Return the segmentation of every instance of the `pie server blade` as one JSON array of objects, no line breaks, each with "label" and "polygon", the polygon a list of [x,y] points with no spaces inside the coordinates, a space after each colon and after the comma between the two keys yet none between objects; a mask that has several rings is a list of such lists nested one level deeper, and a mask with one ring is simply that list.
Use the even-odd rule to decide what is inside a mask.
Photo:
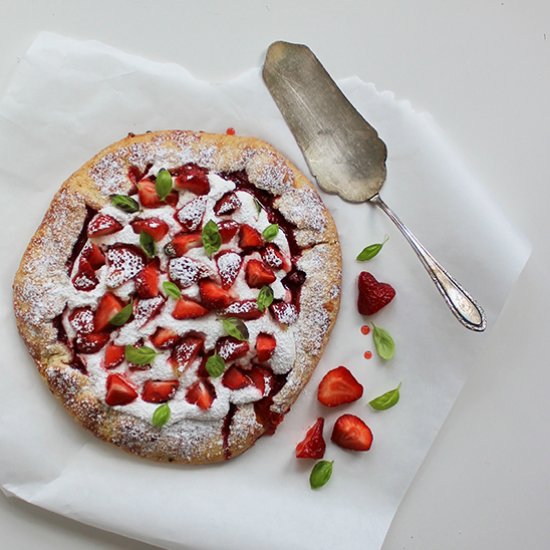
[{"label": "pie server blade", "polygon": [[263,69],[263,79],[295,138],[315,179],[323,190],[355,203],[370,201],[382,209],[396,225],[411,245],[453,314],[466,328],[480,332],[486,328],[486,320],[483,310],[464,288],[443,268],[380,197],[379,192],[386,178],[386,165],[387,149],[377,132],[357,111],[344,95],[308,46],[278,41],[269,46]]}]

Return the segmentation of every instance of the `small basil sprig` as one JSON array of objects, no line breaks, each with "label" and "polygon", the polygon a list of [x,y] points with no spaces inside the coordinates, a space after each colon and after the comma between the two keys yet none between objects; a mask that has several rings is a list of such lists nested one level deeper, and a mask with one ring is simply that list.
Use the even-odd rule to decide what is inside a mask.
[{"label": "small basil sprig", "polygon": [[155,243],[152,237],[149,233],[142,231],[139,238],[140,246],[146,255],[151,258],[156,256],[156,248]]},{"label": "small basil sprig", "polygon": [[395,351],[395,343],[392,337],[387,330],[386,330],[373,324],[373,339],[377,353],[382,359],[387,360],[393,358]]},{"label": "small basil sprig", "polygon": [[311,472],[309,480],[312,489],[316,489],[321,487],[325,485],[329,480],[332,474],[334,461],[323,460],[316,463]]},{"label": "small basil sprig", "polygon": [[389,391],[369,401],[369,405],[376,410],[385,410],[390,408],[397,404],[400,398],[400,392],[401,382],[396,388]]},{"label": "small basil sprig", "polygon": [[172,189],[173,185],[172,177],[169,171],[165,169],[161,169],[156,176],[155,187],[156,192],[159,198],[164,201]]},{"label": "small basil sprig", "polygon": [[180,298],[181,296],[181,291],[178,286],[174,283],[170,281],[166,281],[162,283],[162,287],[167,296],[171,298],[176,300]]},{"label": "small basil sprig", "polygon": [[151,422],[152,422],[153,426],[157,427],[161,427],[165,425],[169,420],[171,415],[171,411],[167,402],[158,406],[155,410],[153,414]]},{"label": "small basil sprig", "polygon": [[139,205],[136,200],[128,196],[116,194],[111,196],[111,202],[114,206],[127,213],[134,213],[140,210]]},{"label": "small basil sprig", "polygon": [[145,365],[149,365],[153,361],[157,354],[153,349],[145,346],[141,347],[137,347],[129,345],[125,346],[125,359],[131,363],[142,366]]},{"label": "small basil sprig", "polygon": [[380,251],[389,238],[390,237],[386,236],[382,243],[371,244],[363,249],[356,258],[359,261],[366,261],[370,260],[376,256]]},{"label": "small basil sprig", "polygon": [[258,199],[255,197],[254,196],[254,201],[258,216],[261,212],[262,210],[262,206]]},{"label": "small basil sprig", "polygon": [[221,247],[222,241],[218,226],[214,221],[210,220],[204,225],[202,232],[202,238],[203,246],[208,256],[210,256],[214,253]]},{"label": "small basil sprig", "polygon": [[222,324],[225,332],[230,336],[243,341],[248,339],[249,335],[248,330],[245,324],[242,320],[234,318],[227,318],[222,320]]},{"label": "small basil sprig", "polygon": [[130,302],[120,311],[109,320],[110,324],[118,327],[124,325],[129,319],[132,314],[133,310],[133,304],[134,303]]},{"label": "small basil sprig", "polygon": [[263,312],[271,305],[274,299],[273,289],[267,285],[262,287],[258,295],[257,300],[257,306],[260,311]]},{"label": "small basil sprig", "polygon": [[269,242],[273,241],[276,237],[279,231],[279,225],[277,224],[271,224],[265,228],[262,233],[262,237],[263,237],[265,241]]},{"label": "small basil sprig", "polygon": [[207,361],[205,366],[207,371],[213,378],[217,378],[223,373],[225,369],[225,365],[224,361],[220,355],[215,353],[209,357]]}]

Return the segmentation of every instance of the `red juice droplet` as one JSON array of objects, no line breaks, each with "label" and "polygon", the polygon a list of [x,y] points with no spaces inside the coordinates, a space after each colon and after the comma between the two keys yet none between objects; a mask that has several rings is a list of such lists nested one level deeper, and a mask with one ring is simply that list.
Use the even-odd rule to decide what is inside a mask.
[{"label": "red juice droplet", "polygon": [[364,335],[368,335],[370,332],[370,327],[367,325],[363,325],[361,328],[361,333]]},{"label": "red juice droplet", "polygon": [[236,133],[235,129],[231,127],[230,127],[226,129],[226,134],[229,135],[235,135]]},{"label": "red juice droplet", "polygon": [[364,358],[367,359],[367,360],[372,358],[372,352],[370,351],[365,351],[364,354]]}]

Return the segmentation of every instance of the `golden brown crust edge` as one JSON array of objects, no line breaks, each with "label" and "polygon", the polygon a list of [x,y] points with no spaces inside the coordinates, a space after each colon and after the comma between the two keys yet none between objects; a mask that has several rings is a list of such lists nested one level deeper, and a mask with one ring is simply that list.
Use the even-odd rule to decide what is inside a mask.
[{"label": "golden brown crust edge", "polygon": [[[161,160],[167,167],[193,162],[217,172],[245,170],[252,184],[278,197],[273,203],[285,218],[296,225],[295,238],[305,250],[297,265],[308,274],[301,293],[301,311],[296,327],[296,361],[285,386],[274,399],[272,411],[286,413],[309,379],[321,356],[337,316],[340,296],[341,258],[336,228],[331,216],[308,180],[298,169],[270,145],[256,138],[178,131],[160,131],[125,138],[101,151],[68,179],[56,194],[41,224],[27,248],[15,277],[13,287],[14,309],[18,328],[40,372],[54,394],[80,423],[99,437],[137,455],[155,460],[196,464],[216,462],[225,459],[222,430],[223,420],[210,422],[186,421],[167,429],[160,430],[137,418],[106,406],[89,390],[87,377],[67,365],[72,353],[57,339],[57,331],[51,320],[62,313],[65,303],[61,288],[70,284],[65,266],[85,220],[87,205],[98,210],[108,202],[110,194],[127,192],[129,185],[127,173],[130,164],[143,168],[150,162]],[[248,449],[266,430],[256,420],[252,405],[237,406],[228,443],[230,457],[234,457]]]}]

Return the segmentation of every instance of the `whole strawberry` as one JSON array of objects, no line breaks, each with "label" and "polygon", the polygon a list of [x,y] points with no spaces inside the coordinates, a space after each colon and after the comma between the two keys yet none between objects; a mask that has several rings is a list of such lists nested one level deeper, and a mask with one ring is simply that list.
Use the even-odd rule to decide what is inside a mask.
[{"label": "whole strawberry", "polygon": [[366,315],[371,315],[377,312],[393,300],[396,294],[395,290],[390,284],[386,283],[378,282],[373,275],[365,271],[360,273],[358,280],[358,309],[361,314]]}]

